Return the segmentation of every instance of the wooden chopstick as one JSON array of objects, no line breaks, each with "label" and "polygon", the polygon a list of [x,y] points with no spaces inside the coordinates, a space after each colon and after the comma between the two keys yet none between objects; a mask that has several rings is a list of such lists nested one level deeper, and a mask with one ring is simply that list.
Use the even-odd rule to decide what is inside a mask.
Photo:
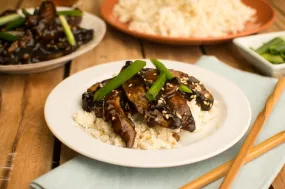
[{"label": "wooden chopstick", "polygon": [[264,109],[260,112],[251,129],[248,135],[232,165],[230,169],[222,183],[220,187],[220,189],[229,189],[234,179],[238,173],[240,169],[244,163],[246,158],[256,139],[258,135],[261,130],[264,123],[271,113],[273,108],[279,99],[285,87],[285,78],[280,78],[277,83],[275,88],[273,92],[268,98],[265,105]]},{"label": "wooden chopstick", "polygon": [[[214,169],[191,182],[181,187],[180,189],[199,189],[210,183],[215,181],[224,176],[229,170],[231,166],[234,161],[234,159],[231,160]],[[252,148],[251,148],[250,152],[246,158],[244,163],[247,163],[260,156],[266,152],[285,142],[285,131],[283,131],[279,133],[262,142],[256,146]]]}]

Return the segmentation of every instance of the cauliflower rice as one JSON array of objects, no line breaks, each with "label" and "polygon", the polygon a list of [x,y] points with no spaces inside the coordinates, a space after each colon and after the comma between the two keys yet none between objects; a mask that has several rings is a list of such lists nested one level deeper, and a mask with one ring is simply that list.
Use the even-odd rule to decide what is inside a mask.
[{"label": "cauliflower rice", "polygon": [[240,0],[119,0],[113,10],[114,16],[118,18],[120,22],[129,24],[129,29],[149,34],[176,37],[217,37],[224,36],[230,33],[234,34],[243,30],[244,30],[246,22],[254,21],[254,17],[256,10],[243,4]]},{"label": "cauliflower rice", "polygon": [[[136,135],[135,142],[133,146],[134,149],[150,150],[163,149],[169,149],[178,146],[178,142],[173,135],[174,132],[181,132],[178,130],[173,130],[157,126],[152,128],[148,127],[146,123],[139,117],[141,116],[134,115],[136,116],[130,117],[133,121],[135,125]],[[100,140],[105,143],[121,147],[125,147],[125,144],[120,137],[115,134],[110,124],[106,122],[101,118],[96,118],[93,112],[89,113],[82,110],[80,110],[74,115],[74,119],[77,124],[83,128],[86,132],[90,134],[95,138]],[[201,130],[202,126],[206,123],[212,120],[216,116],[217,110],[216,112],[217,107],[216,106],[217,102],[215,101],[211,110],[209,111],[201,111],[200,107],[197,105],[195,100],[191,100],[193,101],[187,103],[190,108],[196,123],[196,130],[193,132]]]}]

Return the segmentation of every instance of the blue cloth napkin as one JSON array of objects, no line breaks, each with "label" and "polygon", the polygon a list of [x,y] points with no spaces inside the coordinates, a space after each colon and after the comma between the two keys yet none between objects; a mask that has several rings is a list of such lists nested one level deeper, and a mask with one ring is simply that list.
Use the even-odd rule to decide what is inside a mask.
[{"label": "blue cloth napkin", "polygon": [[[92,189],[96,188],[101,189],[109,188],[116,189],[172,189],[177,188],[206,173],[236,156],[245,138],[245,135],[237,144],[224,152],[212,158],[193,164],[171,168],[148,169],[123,167],[100,162],[80,155],[69,161],[61,166],[38,178],[30,184],[34,188],[59,189],[67,188],[70,189]],[[250,102],[252,110],[252,124],[265,104],[267,98],[273,90],[276,83],[276,79],[268,78],[234,69],[222,63],[214,57],[208,56],[203,56],[197,63],[197,65],[217,73],[230,80],[240,87],[244,92]],[[234,189],[268,189],[268,188],[281,169],[285,162],[285,145],[283,144],[244,166],[235,181],[232,187]],[[285,118],[284,114],[285,106],[285,92],[270,116],[256,142],[257,144],[285,129]],[[219,180],[205,187],[208,189],[217,189],[222,181],[220,178]]]}]

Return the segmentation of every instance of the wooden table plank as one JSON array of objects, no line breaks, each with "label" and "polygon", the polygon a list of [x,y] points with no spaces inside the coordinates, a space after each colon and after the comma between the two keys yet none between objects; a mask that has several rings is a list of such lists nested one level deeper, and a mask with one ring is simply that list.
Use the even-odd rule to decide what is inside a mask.
[{"label": "wooden table plank", "polygon": [[[11,154],[13,143],[17,133],[17,127],[21,120],[21,116],[22,102],[24,87],[25,79],[21,76],[11,76],[0,74],[0,135],[0,188],[5,188],[9,180],[9,174],[11,165],[11,161],[13,158],[13,154]],[[20,1],[21,0],[1,0],[0,12],[1,12],[7,9],[16,9]],[[6,103],[9,99],[13,99],[13,102]]]},{"label": "wooden table plank", "polygon": [[[109,61],[113,61],[125,59],[129,59],[142,58],[141,48],[138,39],[133,38],[118,31],[110,27],[108,27],[106,35],[100,45],[93,49],[93,50],[74,60],[71,66],[70,74],[73,74],[86,68],[96,65],[109,62]],[[104,0],[97,1],[91,0],[83,0],[82,3],[81,9],[89,12],[96,15],[99,15],[99,11],[100,5]],[[77,153],[62,144],[62,147],[60,161],[61,164],[74,157]]]},{"label": "wooden table plank", "polygon": [[174,60],[192,63],[196,62],[200,57],[202,54],[200,47],[196,46],[177,46],[158,44],[152,42],[144,41],[142,42],[144,49],[143,47],[144,56],[147,58],[152,58],[165,59]]},{"label": "wooden table plank", "polygon": [[[54,144],[54,137],[48,129],[44,120],[43,113],[44,104],[47,97],[50,92],[63,78],[64,67],[48,72],[37,74],[23,75],[15,76],[1,75],[1,87],[3,91],[3,98],[1,116],[5,118],[0,121],[2,127],[6,128],[7,132],[5,134],[7,146],[5,154],[12,153],[17,154],[12,162],[13,168],[8,175],[10,180],[7,183],[7,188],[27,188],[30,182],[37,177],[47,172],[51,169]],[[38,0],[24,0],[20,7],[34,7],[40,4]]]}]

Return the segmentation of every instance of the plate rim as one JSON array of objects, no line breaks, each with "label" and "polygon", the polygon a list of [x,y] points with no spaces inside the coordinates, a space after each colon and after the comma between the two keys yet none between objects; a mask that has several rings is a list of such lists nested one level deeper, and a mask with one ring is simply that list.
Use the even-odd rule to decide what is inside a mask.
[{"label": "plate rim", "polygon": [[[147,163],[149,164],[141,163],[130,163],[126,162],[118,161],[117,162],[115,158],[106,160],[106,158],[101,158],[95,157],[88,152],[87,153],[79,148],[75,149],[76,148],[67,141],[60,136],[59,136],[57,132],[51,124],[48,115],[49,102],[51,98],[58,89],[62,84],[69,81],[73,77],[78,77],[86,71],[106,66],[111,66],[112,64],[121,63],[126,60],[120,60],[116,61],[109,62],[105,64],[96,65],[81,71],[64,80],[55,87],[48,97],[45,104],[44,111],[44,116],[47,124],[52,133],[62,142],[67,146],[81,154],[96,160],[112,164],[129,167],[148,168],[153,168],[172,167],[190,164],[204,160],[210,158],[219,154],[223,152],[231,147],[239,141],[246,133],[250,126],[252,115],[250,104],[247,98],[240,88],[236,86],[233,82],[213,72],[200,67],[195,65],[190,65],[190,66],[194,66],[207,72],[209,72],[231,84],[240,94],[240,97],[243,98],[246,108],[247,113],[247,120],[243,129],[239,133],[234,140],[214,151],[200,158],[172,163],[161,163],[157,164]],[[131,150],[128,149],[117,147],[103,143],[98,141],[98,143],[102,143],[103,145],[107,145],[111,148],[116,148],[117,151],[122,151]],[[163,60],[159,59],[162,61],[166,61],[174,63],[179,63],[189,67],[189,64],[183,62],[170,60]],[[141,153],[141,155],[145,155],[144,150],[130,149],[137,152],[135,153]],[[180,148],[173,148],[175,149],[163,150],[158,150],[161,152],[172,151]],[[155,153],[155,149],[154,151],[149,150],[150,153]],[[141,60],[146,60],[145,58]],[[87,133],[83,133],[87,135]],[[212,135],[208,136],[211,137]]]},{"label": "plate rim", "polygon": [[[276,18],[276,14],[273,8],[266,2],[262,0],[257,0],[267,6],[270,11],[271,15],[271,18],[264,24],[260,26],[245,32],[240,32],[236,34],[231,34],[226,36],[220,37],[211,37],[207,38],[199,37],[170,37],[158,35],[148,34],[131,30],[121,24],[119,25],[115,23],[120,22],[116,19],[109,19],[109,14],[106,14],[106,6],[109,2],[113,3],[119,1],[117,0],[105,0],[101,6],[100,11],[103,18],[107,23],[119,30],[132,36],[141,38],[153,41],[158,41],[160,42],[165,41],[165,43],[174,44],[186,44],[184,45],[191,44],[195,44],[199,43],[206,44],[210,44],[224,41],[232,39],[238,37],[240,37],[256,33],[263,30],[269,26],[274,22]],[[172,42],[167,42],[167,41],[171,41]],[[113,5],[112,8],[114,7]]]},{"label": "plate rim", "polygon": [[[100,44],[100,43],[103,39],[106,33],[107,26],[103,19],[95,15],[85,11],[83,11],[84,15],[86,15],[89,17],[94,17],[92,18],[101,25],[102,29],[101,35],[97,36],[96,37],[96,32],[94,28],[91,29],[94,31],[94,39],[87,43],[83,45],[75,51],[71,53],[61,57],[45,61],[43,61],[36,63],[25,64],[9,65],[0,65],[0,72],[11,73],[25,72],[30,70],[31,69],[35,69],[53,67],[55,68],[56,65],[60,65],[62,63],[64,64],[71,60],[84,54],[91,50],[95,47]],[[56,6],[57,10],[68,10],[73,8],[61,6]],[[25,9],[28,11],[32,11],[36,8],[29,8]],[[21,10],[22,9],[18,9],[17,12]],[[96,43],[96,39],[98,40]]]}]

